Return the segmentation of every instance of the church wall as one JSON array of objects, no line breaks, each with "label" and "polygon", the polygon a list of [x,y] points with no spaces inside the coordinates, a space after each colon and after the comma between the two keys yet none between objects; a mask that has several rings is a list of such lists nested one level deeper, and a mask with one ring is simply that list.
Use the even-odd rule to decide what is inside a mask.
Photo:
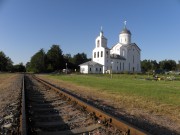
[{"label": "church wall", "polygon": [[101,43],[102,47],[107,47],[107,40],[106,39],[102,39]]},{"label": "church wall", "polygon": [[[125,71],[125,60],[119,60],[119,59],[112,59],[112,61],[113,63],[111,63],[112,71],[113,71],[113,73],[120,73]],[[123,64],[124,63],[124,64]],[[124,66],[123,66],[124,65]]]},{"label": "church wall", "polygon": [[93,65],[81,65],[80,68],[80,73],[87,74],[100,73],[104,72],[103,71],[103,66],[97,65],[91,66]]},{"label": "church wall", "polygon": [[140,56],[141,57],[139,52],[136,51],[135,60],[135,65],[136,63],[135,67],[136,65],[136,70],[137,72],[141,72],[141,62],[140,58],[141,60]]},{"label": "church wall", "polygon": [[84,65],[80,66],[80,73],[88,74],[88,66],[87,65]]},{"label": "church wall", "polygon": [[110,50],[109,49],[105,49],[105,52],[104,59],[105,57],[104,62],[104,73],[108,70],[110,70],[111,63],[110,54]]},{"label": "church wall", "polygon": [[141,71],[140,64],[140,54],[139,50],[138,50],[133,46],[128,48],[128,53],[126,65],[126,68],[128,72],[140,72]]},{"label": "church wall", "polygon": [[118,43],[118,44],[113,47],[110,52],[112,53],[110,54],[116,54],[120,55],[120,48],[122,45]]},{"label": "church wall", "polygon": [[135,60],[133,63],[133,59],[134,53],[132,47],[130,47],[129,46],[128,50],[127,54],[128,52],[127,61],[127,71],[129,72],[133,72],[133,68],[135,64]]},{"label": "church wall", "polygon": [[102,66],[97,65],[93,66],[93,73],[102,73],[103,71],[103,66]]},{"label": "church wall", "polygon": [[100,47],[96,48],[93,50],[93,52],[92,57],[94,62],[96,62],[102,65],[106,64],[105,63],[105,54],[106,56],[105,52],[106,54],[105,49],[106,48]]},{"label": "church wall", "polygon": [[124,47],[123,44],[120,48],[120,55],[124,57],[126,60],[127,58],[127,47]]},{"label": "church wall", "polygon": [[136,72],[141,72],[141,60],[140,51],[136,49],[135,50],[135,57],[134,55],[135,59],[134,57],[135,61]]}]

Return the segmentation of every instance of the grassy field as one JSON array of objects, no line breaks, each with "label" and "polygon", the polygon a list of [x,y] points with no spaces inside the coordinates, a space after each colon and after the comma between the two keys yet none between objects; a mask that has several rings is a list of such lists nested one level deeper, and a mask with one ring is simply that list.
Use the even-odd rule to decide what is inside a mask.
[{"label": "grassy field", "polygon": [[8,73],[1,73],[0,71],[0,77],[1,79],[5,77],[9,77],[13,75],[14,74]]},{"label": "grassy field", "polygon": [[0,84],[4,83],[2,82],[4,81],[10,77],[11,77],[15,74],[7,73],[0,73]]},{"label": "grassy field", "polygon": [[152,75],[148,76],[149,75],[139,75],[117,74],[113,74],[113,77],[111,79],[111,75],[107,74],[103,75],[86,75],[70,74],[66,75],[60,74],[59,75],[55,74],[50,75],[38,75],[40,78],[45,79],[50,82],[58,86],[69,89],[74,93],[77,93],[87,99],[92,99],[96,102],[106,105],[111,106],[117,109],[119,114],[120,113],[123,115],[135,117],[137,119],[146,119],[151,123],[155,123],[173,130],[179,131],[180,127],[180,75],[175,76],[176,80],[170,81],[164,78],[175,78],[171,76],[173,75],[161,76],[160,77],[165,79],[163,80],[157,81],[153,79]]},{"label": "grassy field", "polygon": [[[114,73],[112,80],[109,75],[49,75],[50,78],[54,78],[59,79],[65,81],[71,82],[71,83],[79,85],[98,89],[100,91],[109,93],[114,94],[121,94],[129,96],[133,96],[143,98],[146,100],[157,102],[163,104],[167,104],[175,106],[179,106],[180,104],[180,81],[168,81],[163,80],[159,81],[149,80],[144,79],[148,77],[149,76],[139,75],[133,75],[119,74],[115,75]],[[179,76],[175,77],[179,79]]]}]

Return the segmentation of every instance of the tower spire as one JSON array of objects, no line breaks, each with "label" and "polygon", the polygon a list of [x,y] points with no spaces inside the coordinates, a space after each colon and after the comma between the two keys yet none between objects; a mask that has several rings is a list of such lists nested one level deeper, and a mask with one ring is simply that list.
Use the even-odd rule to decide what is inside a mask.
[{"label": "tower spire", "polygon": [[100,37],[101,36],[103,36],[103,29],[101,25]]},{"label": "tower spire", "polygon": [[124,28],[126,28],[127,21],[124,21]]},{"label": "tower spire", "polygon": [[101,33],[103,30],[102,25],[101,27]]}]

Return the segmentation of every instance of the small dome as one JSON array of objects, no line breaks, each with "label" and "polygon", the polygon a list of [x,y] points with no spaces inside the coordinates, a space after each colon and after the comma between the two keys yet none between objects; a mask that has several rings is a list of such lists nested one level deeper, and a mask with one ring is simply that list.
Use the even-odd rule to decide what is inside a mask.
[{"label": "small dome", "polygon": [[131,32],[125,27],[121,32],[121,34],[130,34],[131,36]]}]

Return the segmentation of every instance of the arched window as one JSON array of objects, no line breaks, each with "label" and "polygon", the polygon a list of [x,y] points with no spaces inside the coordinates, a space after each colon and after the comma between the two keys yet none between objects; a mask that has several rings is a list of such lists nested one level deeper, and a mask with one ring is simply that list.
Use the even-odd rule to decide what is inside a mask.
[{"label": "arched window", "polygon": [[122,52],[124,57],[125,55],[125,50],[121,50],[124,52]]},{"label": "arched window", "polygon": [[101,51],[101,57],[103,57],[103,51]]},{"label": "arched window", "polygon": [[99,58],[99,51],[97,57]]},{"label": "arched window", "polygon": [[94,52],[94,58],[96,58],[96,52]]},{"label": "arched window", "polygon": [[99,47],[100,43],[99,39],[97,42],[97,47]]},{"label": "arched window", "polygon": [[133,56],[133,64],[134,62],[134,54]]},{"label": "arched window", "polygon": [[108,51],[106,51],[106,56],[108,59]]}]

